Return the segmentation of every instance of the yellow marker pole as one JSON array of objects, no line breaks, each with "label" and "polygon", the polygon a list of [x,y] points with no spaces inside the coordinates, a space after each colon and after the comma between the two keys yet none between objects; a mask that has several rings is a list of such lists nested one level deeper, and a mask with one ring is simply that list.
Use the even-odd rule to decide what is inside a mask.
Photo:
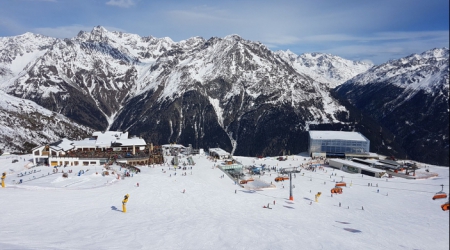
[{"label": "yellow marker pole", "polygon": [[2,188],[5,188],[5,183],[6,173],[5,171],[2,175],[1,180],[1,184]]},{"label": "yellow marker pole", "polygon": [[126,203],[128,202],[129,194],[126,194],[122,202],[123,206],[122,207],[123,213],[126,213]]},{"label": "yellow marker pole", "polygon": [[318,202],[318,198],[320,197],[321,193],[322,192],[318,192],[315,196],[315,202]]}]

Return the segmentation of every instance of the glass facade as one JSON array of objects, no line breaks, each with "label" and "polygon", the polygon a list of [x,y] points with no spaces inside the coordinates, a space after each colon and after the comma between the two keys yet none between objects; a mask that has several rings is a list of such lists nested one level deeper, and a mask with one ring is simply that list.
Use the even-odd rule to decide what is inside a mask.
[{"label": "glass facade", "polygon": [[340,139],[314,139],[310,138],[309,146],[308,150],[309,154],[313,153],[364,153],[369,152],[370,145],[370,141],[366,139],[365,141],[346,140]]}]

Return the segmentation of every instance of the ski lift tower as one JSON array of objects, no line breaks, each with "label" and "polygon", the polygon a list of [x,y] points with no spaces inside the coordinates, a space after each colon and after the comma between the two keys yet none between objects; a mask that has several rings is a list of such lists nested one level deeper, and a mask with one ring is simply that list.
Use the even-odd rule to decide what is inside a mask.
[{"label": "ski lift tower", "polygon": [[283,174],[287,174],[289,175],[290,185],[290,193],[289,200],[293,201],[294,200],[293,197],[292,179],[292,173],[300,173],[301,171],[302,170],[298,170],[298,167],[295,167],[291,168],[284,168],[280,169],[280,173]]}]

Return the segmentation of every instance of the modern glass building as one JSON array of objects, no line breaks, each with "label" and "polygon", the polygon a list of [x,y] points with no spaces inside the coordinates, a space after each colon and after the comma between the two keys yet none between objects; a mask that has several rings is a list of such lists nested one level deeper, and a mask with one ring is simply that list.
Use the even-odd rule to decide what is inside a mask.
[{"label": "modern glass building", "polygon": [[314,153],[331,154],[360,153],[368,153],[370,146],[370,141],[359,132],[330,131],[309,131],[309,140],[308,151],[309,155],[313,155]]}]

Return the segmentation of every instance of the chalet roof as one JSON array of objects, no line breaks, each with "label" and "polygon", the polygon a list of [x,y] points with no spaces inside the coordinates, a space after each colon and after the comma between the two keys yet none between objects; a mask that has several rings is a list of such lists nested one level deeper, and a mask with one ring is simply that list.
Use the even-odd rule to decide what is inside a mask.
[{"label": "chalet roof", "polygon": [[53,143],[49,145],[52,149],[59,151],[67,151],[74,148],[73,141],[70,140],[66,138],[63,139],[57,142]]},{"label": "chalet roof", "polygon": [[126,133],[115,131],[108,131],[104,132],[98,131],[93,133],[93,137],[84,139],[79,141],[73,141],[66,139],[61,140],[56,142],[49,145],[55,150],[62,151],[60,150],[66,151],[74,148],[87,147],[93,148],[102,147],[111,147],[114,142],[118,145],[131,147],[132,146],[145,146],[146,144],[145,140],[141,138],[136,137],[132,138],[128,138],[128,133]]}]

